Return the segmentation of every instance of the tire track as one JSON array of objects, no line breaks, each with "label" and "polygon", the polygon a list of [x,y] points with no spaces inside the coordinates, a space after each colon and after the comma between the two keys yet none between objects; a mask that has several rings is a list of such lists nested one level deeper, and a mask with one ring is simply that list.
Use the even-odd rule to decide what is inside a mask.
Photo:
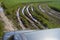
[{"label": "tire track", "polygon": [[47,6],[45,7],[53,14],[59,17],[60,17],[60,13],[54,10]]},{"label": "tire track", "polygon": [[25,5],[22,10],[22,14],[26,17],[26,18],[32,25],[33,26],[38,29],[39,29],[34,23],[34,22],[30,20],[27,16],[25,16],[24,11],[26,7]]},{"label": "tire track", "polygon": [[[28,13],[32,20],[39,24],[39,26],[40,24],[42,28],[45,29],[45,28],[39,21],[34,18],[33,17],[29,11],[29,9],[30,5],[28,5],[26,9]],[[33,7],[31,7],[32,12],[33,11]]]},{"label": "tire track", "polygon": [[45,10],[43,9],[42,8],[39,4],[39,9],[43,12],[45,13]]},{"label": "tire track", "polygon": [[[54,14],[46,9],[46,8],[41,8],[41,9],[43,9],[44,11],[46,11],[44,12],[45,13],[45,12],[54,17],[60,19],[60,17],[56,16],[56,14]],[[39,5],[40,6],[40,5]],[[40,7],[39,8],[40,8]],[[43,11],[42,12],[43,12]]]},{"label": "tire track", "polygon": [[19,22],[19,24],[24,31],[26,29],[21,20],[19,14],[20,8],[18,8],[17,12],[16,10],[16,15]]},{"label": "tire track", "polygon": [[[56,20],[52,17],[59,18],[54,15],[50,12],[49,11],[41,7],[41,5],[38,6],[40,10],[42,11],[43,13],[45,13],[51,17],[49,19]],[[42,11],[42,10],[44,10]],[[40,6],[40,7],[39,6]],[[42,10],[41,9],[42,9]],[[44,11],[44,12],[43,11]]]}]

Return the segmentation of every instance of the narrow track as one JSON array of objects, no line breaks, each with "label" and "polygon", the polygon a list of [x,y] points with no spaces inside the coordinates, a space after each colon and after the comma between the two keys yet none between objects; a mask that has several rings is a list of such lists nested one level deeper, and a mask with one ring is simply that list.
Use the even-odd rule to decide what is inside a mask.
[{"label": "narrow track", "polygon": [[[44,13],[44,14],[47,14],[49,17],[50,20],[56,20],[53,17],[56,17],[51,13],[49,11],[41,7],[41,5],[38,6],[40,11]],[[44,10],[42,11],[42,10]],[[42,10],[41,10],[42,9]],[[43,11],[44,11],[44,12]]]},{"label": "narrow track", "polygon": [[47,6],[46,7],[52,14],[57,16],[60,17],[60,12],[58,12],[54,10]]},{"label": "narrow track", "polygon": [[[42,13],[44,10],[44,14],[45,12],[54,17],[60,19],[59,15],[56,15],[56,13],[52,13],[50,10],[49,12],[46,8],[48,7],[44,8],[42,8],[38,7],[43,10]],[[50,8],[47,9],[52,10]],[[53,10],[53,12],[54,12],[54,11]]]},{"label": "narrow track", "polygon": [[22,13],[31,24],[32,24],[32,26],[38,29],[40,29],[34,24],[35,23],[31,20],[26,16],[25,16],[24,11],[26,7],[25,5],[22,10]]},{"label": "narrow track", "polygon": [[19,14],[20,8],[18,8],[17,12],[16,10],[16,15],[19,22],[19,24],[24,31],[26,29],[21,20]]},{"label": "narrow track", "polygon": [[[45,29],[45,25],[44,27],[39,21],[34,18],[33,17],[29,11],[29,7],[31,6],[28,6],[26,10],[27,10],[28,13],[32,20],[39,24],[39,26],[40,24],[42,28]],[[31,9],[32,13],[34,11],[32,6]]]}]

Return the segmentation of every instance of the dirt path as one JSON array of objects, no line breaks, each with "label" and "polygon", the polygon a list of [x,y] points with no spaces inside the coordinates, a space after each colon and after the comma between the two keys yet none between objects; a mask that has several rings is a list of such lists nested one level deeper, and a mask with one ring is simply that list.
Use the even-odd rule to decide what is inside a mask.
[{"label": "dirt path", "polygon": [[0,15],[2,19],[3,23],[4,21],[5,31],[13,31],[18,29],[16,28],[15,27],[12,22],[13,21],[11,21],[6,17],[2,7],[0,7]]}]

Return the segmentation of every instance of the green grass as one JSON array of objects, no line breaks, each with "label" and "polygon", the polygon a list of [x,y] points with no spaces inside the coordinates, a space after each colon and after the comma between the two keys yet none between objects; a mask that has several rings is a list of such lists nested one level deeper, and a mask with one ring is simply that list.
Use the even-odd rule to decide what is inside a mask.
[{"label": "green grass", "polygon": [[3,0],[0,0],[1,3]]},{"label": "green grass", "polygon": [[51,7],[57,8],[55,9],[60,10],[60,1],[55,1],[47,4]]},{"label": "green grass", "polygon": [[37,2],[41,3],[45,3],[46,2],[49,6],[54,7],[60,10],[60,1],[58,0],[33,0],[35,1],[31,0],[5,0],[1,2],[3,3],[5,7],[9,9],[10,8],[15,7],[15,6],[20,4],[21,5],[23,3],[33,3],[31,2],[39,3]]},{"label": "green grass", "polygon": [[3,35],[4,26],[2,21],[0,19],[0,37],[4,36]]},{"label": "green grass", "polygon": [[[46,3],[53,1],[57,1],[55,0],[4,0],[3,3],[7,8],[13,7],[14,5],[18,5],[20,3],[27,3],[38,2],[42,3],[43,1],[43,3],[46,2],[48,2]],[[58,1],[59,1],[60,0],[58,0]]]}]

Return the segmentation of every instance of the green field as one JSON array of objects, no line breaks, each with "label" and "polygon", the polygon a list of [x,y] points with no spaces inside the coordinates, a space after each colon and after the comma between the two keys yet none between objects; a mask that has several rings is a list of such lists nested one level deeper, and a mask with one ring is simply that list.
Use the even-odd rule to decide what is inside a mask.
[{"label": "green field", "polygon": [[[42,4],[46,5],[46,3],[49,7],[53,7],[58,9],[56,10],[60,10],[60,5],[59,0],[55,1],[57,0],[39,0],[35,1],[37,0],[31,1],[33,0],[26,0],[28,1],[24,0],[25,1],[21,0],[5,0],[2,2],[2,6],[5,8],[5,12],[8,18],[14,22],[15,26],[19,29],[21,29],[18,24],[17,17],[16,19],[16,14],[15,13],[18,7],[21,7],[21,9],[26,5],[33,4],[34,9],[35,8],[34,12],[32,12],[33,17],[36,17],[38,19],[36,20],[42,21],[44,25],[48,26],[48,28],[55,28],[55,27],[59,28],[60,26],[60,24],[55,23],[56,19],[55,18],[55,22],[54,20],[50,21],[49,22],[50,18],[50,17],[45,14],[44,14],[40,11],[39,13],[39,9],[37,7],[38,4]],[[24,21],[24,24],[26,27],[31,26],[31,28],[34,29],[35,28],[32,28],[34,26],[29,25],[30,23],[26,20],[28,19],[24,18],[24,14],[23,16],[21,12],[20,13],[21,18],[22,16],[22,21]],[[39,15],[35,13],[37,13],[41,14]],[[37,23],[38,27],[41,27],[38,25]],[[26,10],[25,13],[27,14]],[[48,20],[46,20],[47,17]],[[39,16],[42,15],[44,16]],[[45,6],[44,5],[44,7],[45,7]],[[53,22],[53,23],[52,24],[52,22]]]},{"label": "green field", "polygon": [[59,10],[60,10],[60,1],[57,1],[49,3],[48,2],[49,6],[50,6],[55,8]]}]

